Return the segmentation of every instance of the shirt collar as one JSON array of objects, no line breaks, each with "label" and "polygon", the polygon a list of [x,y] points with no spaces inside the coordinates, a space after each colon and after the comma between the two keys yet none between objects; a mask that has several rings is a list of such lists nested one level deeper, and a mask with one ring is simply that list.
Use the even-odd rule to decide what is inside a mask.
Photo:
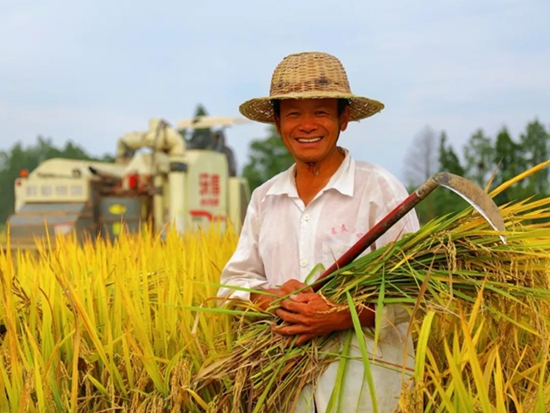
[{"label": "shirt collar", "polygon": [[[321,192],[324,192],[332,189],[336,190],[342,194],[352,197],[354,191],[355,169],[355,163],[348,150],[343,148],[345,154],[345,158],[340,166],[330,179],[326,186]],[[297,188],[296,188],[294,176],[296,166],[294,163],[292,166],[278,176],[271,187],[267,192],[265,196],[274,195],[287,195],[292,198],[298,198]]]}]

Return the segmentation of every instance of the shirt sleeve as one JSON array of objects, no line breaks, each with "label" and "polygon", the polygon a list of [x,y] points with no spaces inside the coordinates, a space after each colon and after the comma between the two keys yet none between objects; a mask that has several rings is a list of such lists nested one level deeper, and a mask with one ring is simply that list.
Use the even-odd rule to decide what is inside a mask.
[{"label": "shirt sleeve", "polygon": [[260,224],[258,212],[253,199],[248,207],[239,238],[239,240],[235,251],[223,269],[220,278],[220,283],[223,284],[218,291],[218,297],[237,298],[250,301],[250,292],[239,290],[231,287],[238,287],[248,289],[260,289],[265,288],[268,284],[262,262],[259,255],[258,244],[259,232]]}]

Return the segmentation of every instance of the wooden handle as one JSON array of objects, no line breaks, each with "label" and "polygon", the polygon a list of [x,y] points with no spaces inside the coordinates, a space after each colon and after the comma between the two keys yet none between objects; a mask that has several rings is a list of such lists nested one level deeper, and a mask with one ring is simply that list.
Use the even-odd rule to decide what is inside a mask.
[{"label": "wooden handle", "polygon": [[421,201],[427,197],[438,185],[434,179],[431,178],[410,195],[389,213],[378,223],[373,227],[351,247],[312,284],[313,291],[318,291],[326,282],[326,278],[335,271],[349,264],[384,234],[398,221],[410,211]]}]

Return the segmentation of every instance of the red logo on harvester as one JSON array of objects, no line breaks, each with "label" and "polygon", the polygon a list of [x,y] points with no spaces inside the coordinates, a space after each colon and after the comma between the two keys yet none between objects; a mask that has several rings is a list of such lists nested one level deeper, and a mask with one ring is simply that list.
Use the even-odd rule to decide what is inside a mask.
[{"label": "red logo on harvester", "polygon": [[199,184],[200,206],[219,206],[220,182],[220,176],[217,174],[200,173],[199,176]]}]

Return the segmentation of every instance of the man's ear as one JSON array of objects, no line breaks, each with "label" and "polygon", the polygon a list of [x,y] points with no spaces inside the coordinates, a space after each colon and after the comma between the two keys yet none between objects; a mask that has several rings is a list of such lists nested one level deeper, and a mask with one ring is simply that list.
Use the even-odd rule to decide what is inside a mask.
[{"label": "man's ear", "polygon": [[349,105],[347,106],[346,106],[341,116],[340,117],[340,131],[344,132],[347,128],[351,114],[351,110]]},{"label": "man's ear", "polygon": [[276,126],[277,133],[280,135],[278,136],[282,136],[281,133],[280,118],[276,115],[278,114],[274,114],[275,128]]}]

